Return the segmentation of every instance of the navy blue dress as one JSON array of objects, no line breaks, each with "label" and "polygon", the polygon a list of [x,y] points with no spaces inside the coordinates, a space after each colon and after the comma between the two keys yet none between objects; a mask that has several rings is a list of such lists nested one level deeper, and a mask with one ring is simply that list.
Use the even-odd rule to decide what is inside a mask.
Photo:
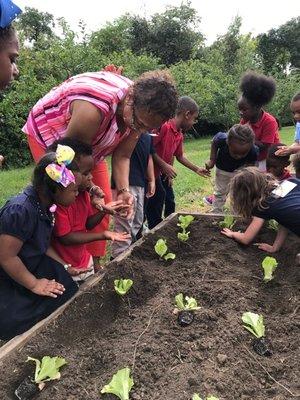
[{"label": "navy blue dress", "polygon": [[14,197],[7,202],[0,211],[0,235],[5,234],[16,237],[22,241],[23,245],[18,255],[29,271],[37,278],[53,279],[65,286],[65,291],[63,295],[59,295],[55,298],[37,295],[16,282],[1,267],[1,259],[0,262],[0,339],[9,339],[29,329],[36,323],[50,314],[73,296],[78,289],[77,285],[61,264],[46,255],[49,245],[54,221],[51,213],[42,208],[38,198],[37,193],[33,187],[29,186],[20,194]]}]

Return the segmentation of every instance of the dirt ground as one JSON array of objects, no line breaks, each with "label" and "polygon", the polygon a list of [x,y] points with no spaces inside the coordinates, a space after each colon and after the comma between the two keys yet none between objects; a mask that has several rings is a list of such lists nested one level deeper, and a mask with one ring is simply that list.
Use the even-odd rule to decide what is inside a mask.
[{"label": "dirt ground", "polygon": [[[266,255],[254,246],[244,247],[221,235],[216,218],[198,217],[190,227],[191,235],[186,245],[177,241],[177,218],[172,220],[165,228],[147,236],[142,246],[136,247],[131,255],[121,262],[110,264],[108,271],[101,283],[79,298],[53,323],[35,337],[17,353],[5,359],[0,365],[2,377],[0,384],[0,399],[14,399],[13,390],[25,376],[33,371],[33,364],[25,363],[27,356],[59,355],[65,357],[68,363],[62,370],[62,379],[50,385],[37,397],[42,400],[82,400],[115,399],[114,395],[99,395],[101,389],[118,369],[134,365],[133,375],[134,385],[130,398],[134,400],[190,400],[195,392],[204,397],[211,393],[223,400],[286,400],[300,398],[299,362],[300,358],[299,343],[299,294],[300,268],[295,266],[295,254],[300,251],[300,240],[291,235],[284,248],[276,257],[279,263],[274,280],[267,284],[262,281],[261,261]],[[265,319],[266,335],[273,345],[273,356],[261,357],[254,352],[251,345],[252,337],[242,326],[241,317],[244,311],[262,313]],[[201,308],[196,314],[194,322],[189,327],[179,327],[173,312],[175,295],[181,292],[196,298]],[[176,260],[167,262],[160,260],[152,248],[159,237],[166,238],[170,251],[176,253]],[[135,291],[131,290],[126,298],[120,298],[113,290],[113,280],[120,277],[133,279]],[[271,243],[276,233],[266,229],[258,239]]]}]

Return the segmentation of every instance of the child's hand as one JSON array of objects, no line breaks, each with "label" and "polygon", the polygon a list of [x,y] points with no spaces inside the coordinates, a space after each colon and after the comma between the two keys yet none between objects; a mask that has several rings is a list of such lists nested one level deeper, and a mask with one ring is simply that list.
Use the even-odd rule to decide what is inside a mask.
[{"label": "child's hand", "polygon": [[125,232],[121,233],[109,231],[104,231],[105,239],[115,241],[126,241],[130,239],[131,239],[131,235],[129,233]]},{"label": "child's hand", "polygon": [[177,174],[175,169],[172,165],[165,163],[166,164],[162,167],[161,167],[163,175],[165,175],[170,178],[176,178]]},{"label": "child's hand", "polygon": [[123,204],[125,203],[121,200],[116,200],[118,201],[113,201],[106,204],[102,205],[103,212],[104,212],[111,215],[120,214],[118,213],[124,214],[124,212],[126,212],[130,206],[127,204]]},{"label": "child's hand", "polygon": [[210,160],[206,162],[205,165],[205,169],[208,171],[213,168],[215,164],[213,160]]},{"label": "child's hand", "polygon": [[209,169],[200,167],[198,167],[196,171],[197,174],[203,177],[208,177],[210,176],[210,172]]},{"label": "child's hand", "polygon": [[275,153],[276,156],[285,156],[293,154],[293,149],[289,146],[280,146],[276,152]]},{"label": "child's hand", "polygon": [[61,295],[64,293],[65,289],[63,285],[57,282],[53,279],[54,280],[50,280],[43,278],[41,279],[37,279],[35,286],[31,289],[32,292],[38,295],[43,296],[47,296],[55,298],[57,298],[57,295]]},{"label": "child's hand", "polygon": [[234,238],[234,233],[236,233],[228,228],[223,228],[225,229],[222,229],[221,233],[226,236],[230,238]]},{"label": "child's hand", "polygon": [[104,67],[104,71],[106,71],[114,73],[120,75],[122,75],[124,67],[122,66],[117,67],[113,64],[110,64]]},{"label": "child's hand", "polygon": [[278,250],[277,249],[273,247],[273,246],[266,243],[254,243],[254,245],[258,247],[261,250],[265,251],[269,253],[274,253]]},{"label": "child's hand", "polygon": [[155,193],[156,188],[155,181],[148,181],[148,186],[146,196],[146,198],[148,198],[152,197]]}]

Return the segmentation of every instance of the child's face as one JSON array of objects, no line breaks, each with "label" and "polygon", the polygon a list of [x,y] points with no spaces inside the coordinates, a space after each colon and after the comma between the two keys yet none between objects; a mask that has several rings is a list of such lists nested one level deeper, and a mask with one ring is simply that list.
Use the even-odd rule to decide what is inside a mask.
[{"label": "child's face", "polygon": [[65,188],[63,187],[58,189],[54,195],[54,203],[62,206],[67,207],[74,203],[78,194],[78,189],[82,179],[82,175],[79,173],[74,172],[75,179],[75,183],[72,183]]},{"label": "child's face", "polygon": [[293,116],[293,117],[296,122],[300,122],[300,98],[299,100],[293,102],[292,101],[290,106]]},{"label": "child's face", "polygon": [[247,101],[244,97],[240,97],[240,98],[237,103],[240,116],[244,121],[251,121],[257,118],[258,112],[259,114],[260,109],[256,107],[254,107],[250,104]]},{"label": "child's face", "polygon": [[193,126],[197,121],[199,113],[198,112],[194,112],[188,111],[183,114],[183,117],[181,121],[181,129],[185,132],[186,132],[192,128]]},{"label": "child's face", "polygon": [[236,141],[232,140],[233,141],[228,142],[228,146],[230,155],[235,159],[241,159],[247,156],[252,147],[252,144],[242,144]]},{"label": "child's face", "polygon": [[91,171],[93,170],[94,166],[94,160],[92,156],[86,155],[81,155],[80,157],[76,158],[76,162],[79,168],[82,178],[81,182],[79,186],[79,191],[84,191],[91,187],[92,183],[92,176]]},{"label": "child's face", "polygon": [[14,35],[4,44],[2,49],[0,49],[0,90],[3,90],[18,76],[19,72],[16,63],[17,58],[19,54],[19,43],[16,35]]}]

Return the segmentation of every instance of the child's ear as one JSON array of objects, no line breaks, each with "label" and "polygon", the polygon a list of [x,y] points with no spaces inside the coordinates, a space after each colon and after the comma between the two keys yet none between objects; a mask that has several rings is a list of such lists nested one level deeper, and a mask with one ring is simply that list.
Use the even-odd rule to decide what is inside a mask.
[{"label": "child's ear", "polygon": [[185,111],[184,115],[185,119],[189,119],[191,114],[192,113],[188,110],[189,111]]}]

